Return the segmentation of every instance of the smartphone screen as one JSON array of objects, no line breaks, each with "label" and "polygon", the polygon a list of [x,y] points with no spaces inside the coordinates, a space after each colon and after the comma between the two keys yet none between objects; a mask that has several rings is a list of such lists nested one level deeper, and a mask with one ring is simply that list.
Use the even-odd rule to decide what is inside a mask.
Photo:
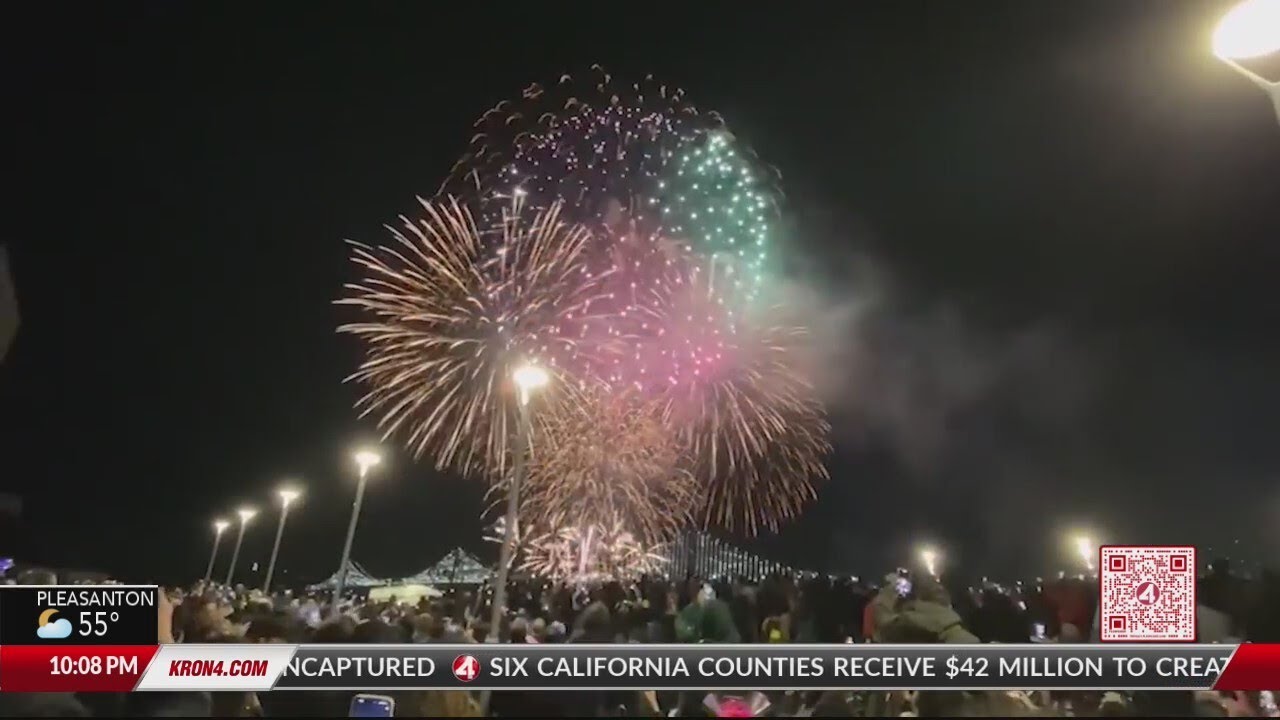
[{"label": "smartphone screen", "polygon": [[367,694],[357,694],[352,699],[349,709],[349,717],[358,718],[389,718],[394,716],[394,700],[387,696]]},{"label": "smartphone screen", "polygon": [[905,577],[900,577],[896,582],[896,589],[899,595],[904,597],[910,594],[912,587],[911,581]]}]

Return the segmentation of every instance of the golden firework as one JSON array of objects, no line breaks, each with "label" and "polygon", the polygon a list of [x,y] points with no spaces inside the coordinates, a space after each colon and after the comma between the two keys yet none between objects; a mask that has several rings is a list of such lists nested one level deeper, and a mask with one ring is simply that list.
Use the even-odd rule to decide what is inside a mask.
[{"label": "golden firework", "polygon": [[518,566],[523,571],[560,582],[585,582],[635,579],[642,575],[663,572],[666,561],[660,546],[643,543],[627,529],[627,520],[619,517],[610,521],[566,527],[536,536],[526,545]]},{"label": "golden firework", "polygon": [[568,527],[622,526],[642,545],[662,543],[688,523],[698,495],[697,480],[689,470],[674,430],[664,425],[658,412],[661,406],[634,393],[614,391],[601,383],[592,383],[574,393],[553,412],[539,413],[526,486],[521,492],[520,522],[555,530]]},{"label": "golden firework", "polygon": [[[415,456],[431,454],[437,467],[492,479],[503,476],[509,464],[518,403],[511,376],[515,366],[541,361],[559,385],[572,382],[556,359],[580,352],[580,340],[560,333],[590,308],[593,286],[580,263],[589,235],[585,229],[561,222],[558,204],[534,214],[513,203],[497,228],[478,228],[470,210],[453,201],[422,201],[423,215],[417,220],[401,217],[399,227],[387,226],[395,242],[377,247],[354,243],[352,261],[362,269],[362,279],[346,286],[348,295],[337,303],[357,308],[365,318],[338,328],[363,340],[366,357],[349,379],[365,386],[368,392],[357,402],[362,416],[374,416],[385,436],[398,435]],[[552,389],[546,405],[553,412],[559,397]]]}]

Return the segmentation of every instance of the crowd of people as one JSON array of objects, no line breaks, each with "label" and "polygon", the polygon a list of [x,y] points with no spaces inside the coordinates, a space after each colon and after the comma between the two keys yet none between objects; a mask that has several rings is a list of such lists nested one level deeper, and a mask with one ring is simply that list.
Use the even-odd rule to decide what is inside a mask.
[{"label": "crowd of people", "polygon": [[[580,586],[524,581],[513,582],[497,638],[507,643],[947,643],[1088,642],[1096,632],[1096,579],[1071,577],[1007,586],[953,587],[943,579],[898,570],[876,587],[821,577],[804,580],[774,576],[759,581],[689,578],[674,581],[649,578]],[[395,693],[395,716],[434,717],[738,717],[758,715],[780,717],[1239,716],[1280,716],[1271,693],[1161,692],[805,692],[727,693],[707,692],[511,691],[483,695],[465,691],[419,691]],[[169,590],[162,612],[161,641],[188,643],[459,643],[484,642],[491,634],[487,586],[460,588],[415,602],[347,596],[335,606],[327,596],[285,591],[273,594],[200,582],[186,589]],[[345,717],[354,693],[346,691],[282,691],[265,693],[244,692],[113,695],[0,695],[0,714],[7,716],[62,716]],[[1269,575],[1248,582],[1233,577],[1227,565],[1217,564],[1200,583],[1200,639],[1204,642],[1280,642],[1280,578]],[[904,593],[902,579],[910,577],[911,590]]]}]

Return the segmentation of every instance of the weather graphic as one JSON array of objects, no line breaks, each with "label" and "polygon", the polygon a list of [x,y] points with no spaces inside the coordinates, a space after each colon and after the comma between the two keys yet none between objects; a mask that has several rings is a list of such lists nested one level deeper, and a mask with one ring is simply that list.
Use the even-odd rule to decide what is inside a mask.
[{"label": "weather graphic", "polygon": [[72,623],[64,618],[52,619],[60,612],[56,609],[49,608],[40,613],[36,635],[42,639],[64,639],[70,636],[72,632]]}]

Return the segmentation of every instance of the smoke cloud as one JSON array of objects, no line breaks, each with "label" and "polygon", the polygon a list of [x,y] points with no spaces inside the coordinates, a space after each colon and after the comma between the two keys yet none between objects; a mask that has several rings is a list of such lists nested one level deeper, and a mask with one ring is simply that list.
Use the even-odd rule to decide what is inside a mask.
[{"label": "smoke cloud", "polygon": [[919,302],[897,284],[883,264],[858,251],[835,261],[826,252],[820,267],[805,268],[777,287],[779,303],[812,333],[811,354],[803,360],[831,414],[842,444],[852,440],[890,448],[902,465],[922,476],[933,472],[957,445],[979,433],[989,439],[993,416],[1020,427],[1019,432],[1070,433],[1090,411],[1100,380],[1097,357],[1059,323],[1048,318],[1016,329],[992,329],[974,320],[960,305],[950,302]]}]

